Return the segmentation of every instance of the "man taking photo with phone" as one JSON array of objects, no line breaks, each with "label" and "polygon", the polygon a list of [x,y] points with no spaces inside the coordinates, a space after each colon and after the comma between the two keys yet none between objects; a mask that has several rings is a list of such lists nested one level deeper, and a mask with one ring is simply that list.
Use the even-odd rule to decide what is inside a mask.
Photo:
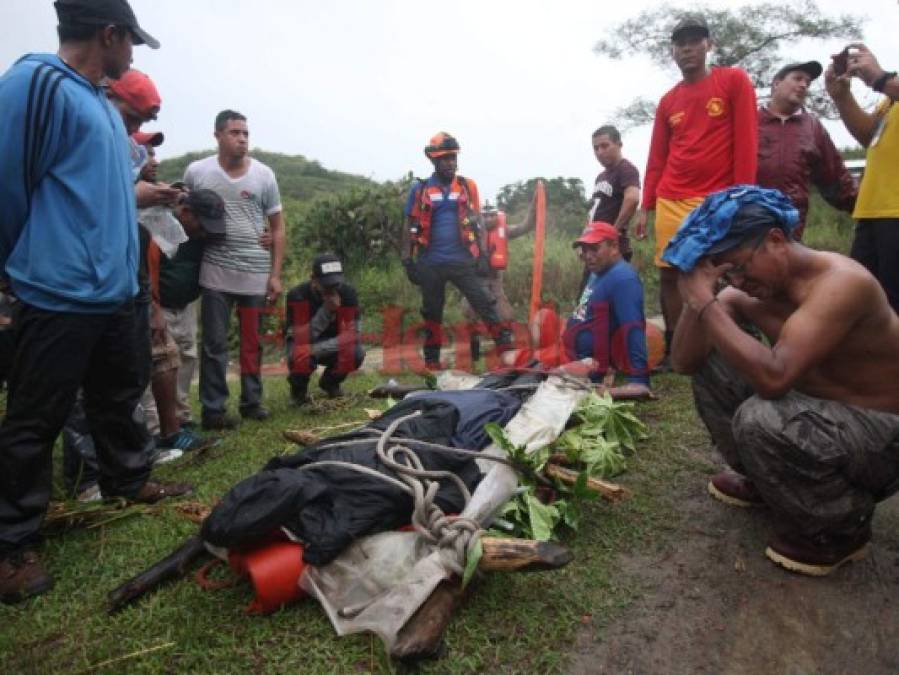
[{"label": "man taking photo with phone", "polygon": [[[882,285],[894,310],[899,312],[899,193],[896,169],[899,164],[899,106],[894,105],[899,95],[899,81],[896,71],[883,70],[872,52],[863,43],[853,43],[834,57],[825,74],[825,85],[838,110],[847,129],[860,144],[867,148],[865,173],[860,186],[853,217],[858,221],[850,255],[866,267]],[[857,77],[873,90],[885,96],[871,114],[862,109],[851,92],[850,83],[852,77]]]}]

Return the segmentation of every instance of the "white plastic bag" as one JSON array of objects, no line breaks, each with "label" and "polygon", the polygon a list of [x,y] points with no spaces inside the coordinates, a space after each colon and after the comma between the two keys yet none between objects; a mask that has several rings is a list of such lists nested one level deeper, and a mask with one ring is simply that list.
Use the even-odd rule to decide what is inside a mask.
[{"label": "white plastic bag", "polygon": [[183,228],[170,209],[163,206],[155,206],[140,210],[139,222],[149,233],[164,255],[171,258],[175,255],[180,244],[189,240]]}]

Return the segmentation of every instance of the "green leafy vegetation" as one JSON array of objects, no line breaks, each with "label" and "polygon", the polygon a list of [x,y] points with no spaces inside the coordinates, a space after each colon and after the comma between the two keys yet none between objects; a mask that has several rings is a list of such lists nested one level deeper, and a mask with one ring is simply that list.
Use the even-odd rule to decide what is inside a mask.
[{"label": "green leafy vegetation", "polygon": [[552,231],[574,234],[580,234],[584,227],[588,210],[588,202],[583,182],[577,178],[554,177],[556,178],[533,178],[506,185],[500,188],[496,199],[497,207],[505,211],[512,216],[512,221],[523,220],[529,206],[532,202],[538,179],[543,181],[545,190],[547,207],[547,228]]},{"label": "green leafy vegetation", "polygon": [[[252,157],[269,166],[277,176],[281,198],[299,201],[308,201],[318,196],[329,195],[359,186],[374,185],[373,181],[361,176],[326,169],[317,160],[310,160],[302,155],[288,155],[254,148],[250,153]],[[188,165],[192,162],[216,154],[216,149],[192,152],[160,162],[159,171],[160,179],[167,182],[181,180]]]},{"label": "green leafy vegetation", "polygon": [[[627,466],[626,454],[633,453],[637,441],[647,439],[646,426],[633,414],[635,403],[615,402],[607,393],[602,396],[591,393],[579,406],[570,420],[571,426],[550,446],[528,452],[524,446],[516,446],[510,441],[502,428],[492,422],[485,425],[485,430],[494,442],[508,454],[519,474],[520,489],[501,511],[499,524],[494,530],[497,534],[546,541],[560,538],[562,525],[575,532],[579,527],[583,502],[595,499],[598,495],[587,487],[588,478],[607,478],[623,472]],[[565,454],[565,463],[579,471],[577,481],[572,485],[545,478],[543,472],[549,459],[557,453]]]}]

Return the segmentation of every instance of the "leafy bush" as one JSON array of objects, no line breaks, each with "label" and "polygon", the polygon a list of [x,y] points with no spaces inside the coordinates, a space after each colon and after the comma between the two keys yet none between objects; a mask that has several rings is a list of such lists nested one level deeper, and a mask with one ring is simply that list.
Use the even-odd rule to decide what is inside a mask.
[{"label": "leafy bush", "polygon": [[588,201],[585,196],[585,189],[581,179],[557,177],[550,179],[533,178],[502,186],[497,196],[497,207],[522,218],[533,198],[537,180],[543,180],[545,189],[547,206],[547,226],[554,230],[571,234],[581,233],[586,221]]},{"label": "leafy bush", "polygon": [[[320,195],[337,193],[354,186],[374,185],[373,181],[364,177],[326,169],[317,161],[308,159],[302,155],[290,155],[253,149],[250,155],[270,167],[274,172],[277,178],[282,199],[308,200]],[[160,163],[159,172],[160,179],[168,182],[181,179],[190,162],[215,154],[216,150],[210,150],[187,153],[178,157],[168,159]]]},{"label": "leafy bush", "polygon": [[322,251],[333,251],[351,265],[357,264],[385,266],[399,257],[402,232],[404,224],[403,208],[409,187],[409,180],[378,185],[357,186],[336,194],[318,197],[308,204],[300,221],[293,224],[290,234],[291,251],[302,257],[311,257]]},{"label": "leafy bush", "polygon": [[818,193],[816,189],[811,192],[810,205],[803,237],[803,242],[812,248],[837,252],[845,255],[849,254],[854,227],[854,221],[849,214],[832,208]]}]

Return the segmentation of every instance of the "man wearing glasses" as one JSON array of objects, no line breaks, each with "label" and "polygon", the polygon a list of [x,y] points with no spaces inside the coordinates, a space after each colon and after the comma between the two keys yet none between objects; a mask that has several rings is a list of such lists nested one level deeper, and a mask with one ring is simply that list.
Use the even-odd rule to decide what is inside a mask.
[{"label": "man wearing glasses", "polygon": [[[899,321],[877,281],[861,264],[839,254],[812,250],[791,239],[799,214],[781,192],[742,185],[711,195],[686,221],[663,255],[665,260],[679,269],[678,287],[686,305],[674,337],[671,362],[677,372],[692,375],[697,410],[731,470],[712,477],[708,489],[715,498],[737,507],[764,506],[771,509],[782,529],[770,540],[766,554],[772,561],[794,572],[823,576],[846,562],[863,558],[867,553],[875,504],[899,490]],[[760,332],[767,340],[761,341],[746,328]],[[722,281],[730,284],[718,292]]]}]

